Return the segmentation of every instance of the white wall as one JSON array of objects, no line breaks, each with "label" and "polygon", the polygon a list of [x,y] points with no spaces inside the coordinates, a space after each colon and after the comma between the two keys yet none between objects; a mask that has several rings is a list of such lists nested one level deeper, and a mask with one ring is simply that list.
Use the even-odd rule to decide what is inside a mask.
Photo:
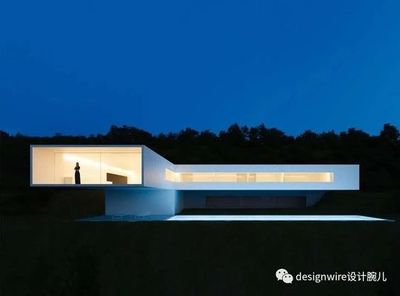
[{"label": "white wall", "polygon": [[106,177],[107,173],[117,174],[120,175],[124,175],[128,177],[128,184],[142,184],[142,159],[141,153],[120,152],[110,153],[104,152],[106,153],[101,153],[101,183],[106,184],[107,182]]},{"label": "white wall", "polygon": [[31,169],[32,179],[32,184],[54,184],[54,178],[55,162],[54,153],[52,148],[46,148],[42,149],[31,149],[32,165]]},{"label": "white wall", "polygon": [[170,182],[165,179],[165,175],[166,169],[174,170],[174,164],[173,164],[150,149],[146,147],[143,147],[143,178],[144,178],[143,182],[144,186],[157,188],[168,189],[174,189],[175,183]]}]

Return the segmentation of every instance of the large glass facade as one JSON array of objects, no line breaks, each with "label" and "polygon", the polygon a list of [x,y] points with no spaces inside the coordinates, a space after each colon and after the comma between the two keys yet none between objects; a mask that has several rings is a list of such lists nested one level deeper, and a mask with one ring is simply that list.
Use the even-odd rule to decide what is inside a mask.
[{"label": "large glass facade", "polygon": [[31,181],[33,185],[115,185],[142,184],[142,151],[141,147],[75,147],[68,146],[62,147],[38,147],[32,147],[31,155],[32,159],[32,170]]}]

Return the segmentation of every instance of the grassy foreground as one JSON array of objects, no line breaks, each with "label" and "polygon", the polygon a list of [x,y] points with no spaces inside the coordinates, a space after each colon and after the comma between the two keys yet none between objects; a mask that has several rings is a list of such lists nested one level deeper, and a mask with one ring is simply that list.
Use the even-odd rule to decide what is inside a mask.
[{"label": "grassy foreground", "polygon": [[[74,222],[72,218],[44,214],[28,215],[2,215],[0,226],[0,295],[214,295],[400,295],[400,226],[398,212],[397,194],[349,194],[331,195],[308,213],[325,212],[363,214],[397,218],[394,223],[368,222],[156,222],[116,222],[108,223]],[[278,268],[286,268],[291,274],[316,272],[323,273],[358,271],[384,271],[389,280],[385,283],[326,283],[298,282],[288,285],[276,281],[275,272]],[[52,209],[60,210],[60,206],[52,204]],[[356,201],[363,196],[364,200]]]}]

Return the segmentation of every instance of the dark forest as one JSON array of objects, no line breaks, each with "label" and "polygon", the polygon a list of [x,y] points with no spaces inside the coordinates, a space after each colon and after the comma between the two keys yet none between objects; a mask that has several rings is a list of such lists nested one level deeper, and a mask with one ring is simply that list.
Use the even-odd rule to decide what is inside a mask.
[{"label": "dark forest", "polygon": [[296,137],[288,135],[276,128],[268,128],[263,125],[255,127],[240,126],[234,123],[228,129],[217,134],[209,131],[198,131],[188,128],[176,133],[154,135],[138,128],[126,126],[112,126],[106,135],[78,136],[69,136],[58,134],[51,137],[34,137],[18,134],[12,136],[1,130],[1,183],[5,188],[17,186],[21,189],[29,185],[29,144],[63,144],[68,145],[75,144],[79,145],[92,144],[100,145],[105,144],[142,144],[147,146],[174,163],[189,164],[199,163],[212,164],[228,163],[251,164],[360,164],[361,186],[362,191],[384,191],[400,189],[400,132],[396,127],[390,124],[385,124],[379,135],[373,136],[361,130],[352,128],[340,133],[330,132],[316,133],[308,130]]}]

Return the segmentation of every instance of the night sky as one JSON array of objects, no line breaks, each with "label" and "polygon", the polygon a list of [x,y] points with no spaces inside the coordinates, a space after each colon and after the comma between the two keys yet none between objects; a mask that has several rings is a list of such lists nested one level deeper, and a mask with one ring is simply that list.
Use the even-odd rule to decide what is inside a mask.
[{"label": "night sky", "polygon": [[291,1],[215,1],[86,1],[82,0],[54,1],[13,0],[0,2],[0,129],[13,134],[18,132],[29,135],[78,134],[106,133],[112,124],[136,126],[154,133],[174,131],[189,127],[201,130],[208,129],[217,132],[233,123],[252,126],[263,123],[268,127],[276,127],[293,136],[309,129],[319,132],[331,130],[340,131],[353,127],[375,134],[386,121],[400,127],[400,1],[379,0]]}]

